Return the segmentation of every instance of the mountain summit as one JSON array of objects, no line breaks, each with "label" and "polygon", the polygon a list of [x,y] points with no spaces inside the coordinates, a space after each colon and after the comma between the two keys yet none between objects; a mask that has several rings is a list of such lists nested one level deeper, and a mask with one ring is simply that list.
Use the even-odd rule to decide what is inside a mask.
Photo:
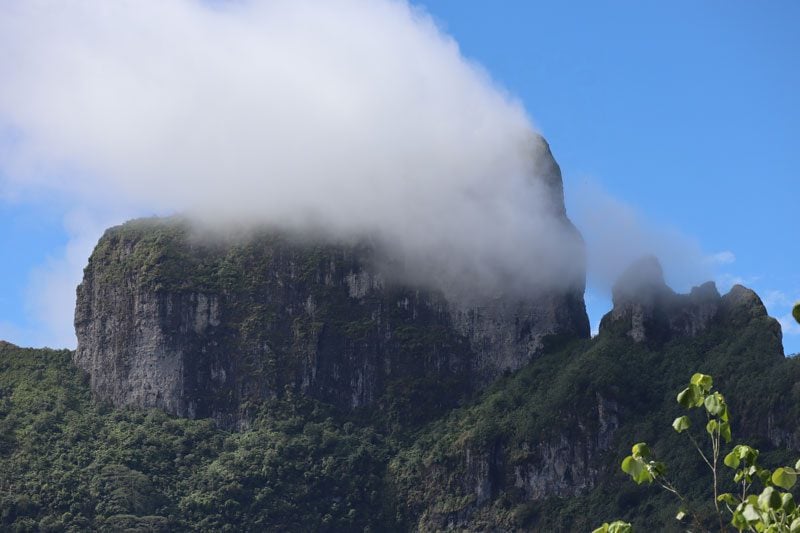
[{"label": "mountain summit", "polygon": [[[338,242],[276,230],[265,230],[231,240],[201,238],[188,221],[175,219],[143,219],[107,230],[92,254],[78,290],[75,324],[78,340],[75,363],[89,374],[93,395],[117,406],[157,407],[182,417],[212,417],[229,428],[246,425],[253,402],[282,396],[286,390],[349,409],[383,403],[387,391],[401,389],[431,396],[435,405],[450,406],[509,371],[516,371],[541,353],[549,336],[588,338],[589,326],[583,299],[584,265],[574,265],[581,278],[558,287],[541,287],[533,291],[486,294],[474,286],[472,295],[438,288],[434,284],[410,284],[407,276],[394,276],[384,250],[371,243]],[[581,238],[565,215],[560,171],[544,139],[533,145],[534,177],[548,189],[553,211],[576,243]]]}]

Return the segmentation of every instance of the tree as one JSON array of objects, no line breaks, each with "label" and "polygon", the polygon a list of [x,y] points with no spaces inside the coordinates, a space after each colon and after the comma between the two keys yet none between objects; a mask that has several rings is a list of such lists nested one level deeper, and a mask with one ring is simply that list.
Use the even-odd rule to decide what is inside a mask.
[{"label": "tree", "polygon": [[[735,530],[777,533],[800,533],[800,510],[789,491],[795,484],[800,473],[800,460],[792,467],[784,466],[772,471],[758,466],[759,450],[745,444],[737,444],[722,460],[722,464],[734,471],[733,480],[740,489],[735,493],[719,493],[720,460],[723,445],[731,442],[730,412],[724,396],[713,388],[712,376],[697,373],[692,376],[688,385],[677,395],[676,402],[690,413],[676,418],[671,425],[675,431],[686,435],[694,448],[711,471],[713,480],[712,495],[719,531],[727,531],[731,525]],[[682,503],[675,517],[680,521],[688,519],[697,531],[709,531],[706,522],[694,511],[691,503],[669,479],[667,465],[657,460],[647,443],[637,443],[632,447],[631,454],[623,459],[621,469],[638,484],[656,484],[676,497]],[[696,408],[705,414],[707,443],[704,447],[692,433],[691,411]],[[594,533],[631,532],[630,524],[619,521],[596,528]],[[764,488],[758,493],[754,491],[756,484]],[[800,304],[793,311],[800,314]]]}]

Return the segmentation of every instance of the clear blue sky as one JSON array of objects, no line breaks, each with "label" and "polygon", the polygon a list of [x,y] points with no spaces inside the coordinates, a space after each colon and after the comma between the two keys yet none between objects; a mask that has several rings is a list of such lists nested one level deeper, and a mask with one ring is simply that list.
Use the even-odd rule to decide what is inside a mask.
[{"label": "clear blue sky", "polygon": [[[800,252],[796,245],[799,228],[797,216],[800,191],[800,1],[559,2],[434,0],[420,3],[459,44],[464,55],[482,65],[510,93],[519,99],[550,143],[565,177],[568,210],[576,188],[588,180],[598,184],[611,196],[634,208],[647,223],[681,233],[709,253],[730,252],[733,259],[714,271],[722,290],[738,280],[758,291],[774,317],[787,317],[791,303],[800,299]],[[37,333],[41,313],[31,307],[32,276],[42,267],[55,268],[71,237],[63,222],[70,207],[52,198],[36,197],[36,201],[0,197],[0,242],[6,255],[0,263],[0,338],[27,345],[48,342]],[[587,301],[593,325],[610,306],[606,287],[592,285]],[[800,328],[793,326],[783,333],[787,353],[800,352]],[[680,274],[666,271],[669,279]]]}]

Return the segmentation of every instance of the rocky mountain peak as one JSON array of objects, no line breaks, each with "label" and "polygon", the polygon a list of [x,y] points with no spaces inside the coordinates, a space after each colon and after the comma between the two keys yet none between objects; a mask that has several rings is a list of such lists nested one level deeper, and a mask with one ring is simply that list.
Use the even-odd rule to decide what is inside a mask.
[{"label": "rocky mountain peak", "polygon": [[665,284],[662,266],[655,257],[648,256],[635,262],[620,277],[613,289],[613,310],[602,319],[601,330],[622,333],[637,342],[662,342],[678,337],[694,336],[705,330],[712,322],[729,319],[745,311],[749,318],[757,316],[767,316],[766,310],[757,295],[749,289],[738,285],[722,298],[713,281],[692,288],[689,294],[677,294]]},{"label": "rocky mountain peak", "polygon": [[688,294],[676,294],[665,282],[662,268],[656,257],[648,256],[636,261],[623,273],[613,287],[613,309],[603,317],[600,327],[601,332],[624,335],[637,342],[660,343],[680,337],[693,337],[704,331],[712,324],[745,325],[754,319],[762,319],[779,340],[781,336],[780,327],[776,320],[770,318],[764,305],[756,293],[748,288],[736,284],[726,295],[721,296],[714,282],[710,281],[692,288]]},{"label": "rocky mountain peak", "polygon": [[759,296],[753,290],[738,284],[733,286],[729,292],[723,298],[725,307],[731,310],[737,309],[749,312],[751,316],[767,316],[767,310]]},{"label": "rocky mountain peak", "polygon": [[674,294],[670,288],[666,285],[661,265],[656,257],[649,255],[639,259],[626,269],[614,285],[612,295],[615,308],[623,308],[629,305],[638,304],[642,305],[654,303],[658,299]]},{"label": "rocky mountain peak", "polygon": [[548,206],[552,209],[552,213],[566,219],[566,212],[562,176],[560,168],[552,153],[548,142],[540,135],[536,135],[531,144],[531,153],[533,164],[533,176],[544,184],[549,194],[550,200]]}]

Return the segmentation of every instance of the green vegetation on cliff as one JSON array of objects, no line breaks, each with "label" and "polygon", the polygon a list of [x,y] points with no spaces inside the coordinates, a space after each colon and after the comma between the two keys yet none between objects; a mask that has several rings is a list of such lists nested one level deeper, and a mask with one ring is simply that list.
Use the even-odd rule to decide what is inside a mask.
[{"label": "green vegetation on cliff", "polygon": [[[380,531],[451,528],[526,530],[589,530],[602,517],[616,517],[634,523],[638,530],[668,530],[675,525],[673,507],[665,495],[629,483],[617,466],[632,442],[646,441],[673,470],[675,484],[705,512],[700,502],[707,501],[708,476],[698,458],[681,452],[680,437],[664,421],[679,415],[673,393],[694,370],[714,375],[735,416],[732,445],[743,440],[763,451],[759,461],[768,468],[787,464],[800,447],[800,360],[782,357],[776,324],[757,308],[736,306],[701,334],[654,344],[632,342],[621,326],[608,321],[601,335],[591,340],[550,339],[546,353],[515,374],[506,375],[478,397],[430,421],[430,384],[397,383],[378,406],[347,413],[290,392],[254,407],[252,424],[239,432],[223,431],[209,421],[174,418],[157,411],[114,409],[91,401],[88,384],[71,362],[72,352],[24,349],[0,343],[0,529],[14,531],[112,530],[141,531]],[[407,402],[418,405],[420,420],[413,417],[414,405],[395,406]],[[409,330],[410,341],[426,339]],[[457,382],[446,387],[457,392]]]},{"label": "green vegetation on cliff", "polygon": [[[630,442],[650,442],[660,457],[673,467],[678,482],[690,496],[704,502],[708,476],[700,459],[684,453],[679,438],[664,420],[671,421],[681,413],[673,395],[695,368],[715,376],[736,415],[734,441],[746,440],[763,451],[762,463],[776,467],[795,456],[784,449],[798,447],[800,434],[800,360],[782,357],[771,318],[744,314],[697,337],[675,339],[662,345],[648,346],[607,330],[591,341],[572,341],[554,349],[514,375],[497,382],[476,403],[454,411],[421,432],[414,444],[400,452],[389,468],[410,511],[424,509],[423,522],[431,527],[443,527],[474,504],[470,467],[464,456],[487,457],[487,464],[494,469],[490,504],[477,509],[474,526],[576,531],[593,529],[599,517],[620,517],[637,525],[639,530],[663,530],[674,526],[674,510],[667,497],[631,485],[619,470],[619,458],[629,453]],[[533,474],[554,494],[532,502],[537,487],[525,487],[525,479]],[[560,486],[559,480],[572,478],[572,486]],[[575,490],[587,481],[586,490]]]},{"label": "green vegetation on cliff", "polygon": [[107,230],[92,254],[78,290],[76,325],[79,347],[74,361],[92,374],[95,393],[117,405],[159,406],[171,413],[194,417],[212,417],[230,429],[253,415],[258,402],[278,396],[287,386],[293,391],[345,409],[376,403],[384,406],[388,425],[407,430],[410,412],[415,424],[434,418],[458,404],[464,393],[473,390],[478,377],[470,375],[474,354],[467,340],[453,328],[443,295],[434,291],[425,291],[389,282],[372,267],[377,255],[367,244],[335,245],[268,230],[224,239],[220,236],[199,238],[197,230],[181,219],[139,219]]},{"label": "green vegetation on cliff", "polygon": [[395,512],[382,511],[387,444],[375,431],[346,422],[328,407],[298,397],[264,403],[249,430],[237,433],[221,431],[211,421],[174,418],[157,411],[115,410],[91,403],[88,387],[70,361],[70,351],[22,349],[2,342],[0,358],[0,530],[23,531],[83,531],[91,529],[137,531],[226,531],[243,530],[320,531],[383,530],[394,528]]}]

